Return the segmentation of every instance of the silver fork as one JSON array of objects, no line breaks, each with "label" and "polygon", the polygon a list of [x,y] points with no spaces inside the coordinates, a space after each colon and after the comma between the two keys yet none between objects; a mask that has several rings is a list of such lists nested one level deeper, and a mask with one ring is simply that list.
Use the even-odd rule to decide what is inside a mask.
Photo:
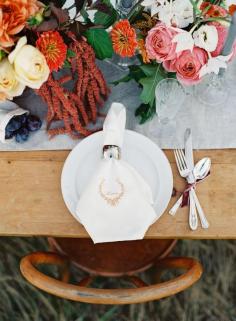
[{"label": "silver fork", "polygon": [[[190,174],[191,172],[192,171],[188,168],[184,153],[183,152],[181,149],[175,149],[174,152],[176,162],[178,170],[181,176],[186,179]],[[192,187],[189,192],[189,204],[190,208],[189,213],[189,225],[192,230],[196,230],[198,226],[198,220],[196,208],[195,201],[193,193],[195,193],[194,189]]]},{"label": "silver fork", "polygon": [[[193,226],[195,230],[198,223],[197,214],[196,212],[196,221],[194,212],[197,210],[201,222],[202,228],[206,229],[210,226],[207,220],[204,212],[199,201],[194,188],[191,188],[189,195],[190,195],[190,210],[191,214],[189,216],[189,224],[192,229]],[[185,156],[183,150],[179,149],[180,150],[174,150],[175,157],[177,165],[179,172],[182,177],[187,178],[187,177],[191,171],[188,168]],[[191,203],[194,204],[194,208],[196,206],[195,211],[193,208],[192,210],[193,212],[191,212]],[[180,197],[181,201],[182,203],[182,199]]]}]

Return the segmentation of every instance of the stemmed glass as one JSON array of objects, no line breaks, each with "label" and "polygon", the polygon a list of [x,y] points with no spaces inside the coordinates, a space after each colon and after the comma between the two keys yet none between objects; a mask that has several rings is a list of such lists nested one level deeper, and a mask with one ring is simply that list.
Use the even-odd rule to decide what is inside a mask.
[{"label": "stemmed glass", "polygon": [[156,107],[156,116],[147,124],[146,131],[147,136],[151,138],[157,138],[158,134],[158,128],[163,125],[165,126],[174,122],[178,113],[183,105],[185,99],[187,95],[187,93],[183,86],[176,79],[172,78],[167,78],[160,81],[156,87],[155,91]]},{"label": "stemmed glass", "polygon": [[156,104],[156,112],[158,117],[158,121],[162,124],[166,124],[171,121],[175,119],[177,114],[182,106],[186,96],[186,93],[182,85],[176,79],[172,78],[166,78],[159,82],[155,90]]},{"label": "stemmed glass", "polygon": [[[127,19],[133,8],[136,5],[137,1],[138,0],[117,0],[116,3],[116,9],[121,19]],[[138,57],[122,57],[114,53],[112,59],[109,60],[110,63],[115,65],[119,67],[121,69],[125,71],[129,69],[127,68],[132,65],[138,64],[139,62],[137,58]]]},{"label": "stemmed glass", "polygon": [[199,84],[195,86],[195,95],[198,100],[202,103],[210,106],[214,106],[219,105],[225,102],[229,93],[229,88],[227,78],[227,74],[224,70],[217,75],[213,73],[206,76],[205,76]]}]

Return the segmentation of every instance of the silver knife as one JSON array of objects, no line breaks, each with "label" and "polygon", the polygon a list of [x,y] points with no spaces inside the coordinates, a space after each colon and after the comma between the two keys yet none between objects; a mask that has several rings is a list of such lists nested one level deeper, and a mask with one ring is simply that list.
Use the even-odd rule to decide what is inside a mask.
[{"label": "silver knife", "polygon": [[[184,140],[185,156],[187,164],[188,169],[191,171],[187,178],[187,183],[191,184],[195,182],[195,178],[193,174],[194,164],[193,150],[191,129],[187,128],[184,135]],[[194,194],[194,190],[192,187],[189,192],[189,200],[190,200],[189,204],[190,208],[189,215],[189,223],[190,227],[192,230],[196,230],[198,225],[198,219],[196,209],[196,204],[195,202],[193,192]]]}]

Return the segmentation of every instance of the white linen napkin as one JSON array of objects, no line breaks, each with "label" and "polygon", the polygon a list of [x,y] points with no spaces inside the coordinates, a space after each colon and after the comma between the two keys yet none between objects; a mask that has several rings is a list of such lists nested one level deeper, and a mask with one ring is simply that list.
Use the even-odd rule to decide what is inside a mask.
[{"label": "white linen napkin", "polygon": [[[157,219],[153,206],[153,201],[152,192],[150,187],[136,170],[126,162],[120,159],[110,158],[102,159],[95,174],[85,188],[81,195],[77,205],[76,214],[79,220],[83,225],[95,243],[120,241],[142,239],[150,225]],[[121,103],[113,103],[105,120],[103,128],[104,140],[104,145],[114,145],[121,148],[121,155],[126,119],[126,109]]]}]

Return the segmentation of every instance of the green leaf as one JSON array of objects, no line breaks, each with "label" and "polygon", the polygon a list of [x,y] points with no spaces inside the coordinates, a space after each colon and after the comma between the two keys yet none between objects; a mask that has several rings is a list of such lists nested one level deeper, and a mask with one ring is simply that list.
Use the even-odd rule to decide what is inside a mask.
[{"label": "green leaf", "polygon": [[118,18],[118,14],[114,8],[111,15],[104,13],[100,11],[97,11],[95,14],[94,19],[94,23],[97,25],[103,25],[106,29],[110,27],[110,26],[114,24],[114,23],[117,19]]},{"label": "green leaf", "polygon": [[162,71],[161,73],[160,64],[156,69],[155,73],[148,77],[140,79],[139,83],[143,86],[143,90],[140,97],[143,103],[146,104],[153,104],[155,99],[155,89],[157,85],[161,80],[165,78],[165,74],[164,76]]},{"label": "green leaf", "polygon": [[111,58],[113,54],[113,48],[111,39],[108,33],[104,29],[100,29],[100,28],[97,29],[93,28],[95,29],[90,29],[85,32],[85,35],[88,41],[88,42],[93,48],[95,52],[97,58],[102,60],[106,58]]},{"label": "green leaf", "polygon": [[63,67],[64,68],[70,68],[71,67],[71,63],[67,60],[65,60]]},{"label": "green leaf", "polygon": [[2,50],[0,50],[0,62],[6,55],[6,53]]},{"label": "green leaf", "polygon": [[142,79],[145,75],[146,74],[142,71],[141,66],[137,66],[133,65],[135,66],[130,66],[129,68],[131,77],[137,82],[141,81],[139,80]]},{"label": "green leaf", "polygon": [[115,86],[121,83],[125,83],[130,81],[131,79],[132,81],[132,76],[130,74],[129,72],[129,74],[125,76],[118,80],[111,82],[111,84],[115,85]]},{"label": "green leaf", "polygon": [[76,56],[75,52],[73,50],[69,49],[67,49],[67,57],[66,55],[67,59],[69,58],[72,58]]},{"label": "green leaf", "polygon": [[40,25],[42,23],[43,19],[42,15],[38,14],[38,15],[31,17],[27,20],[27,24],[31,27]]},{"label": "green leaf", "polygon": [[117,84],[127,82],[133,79],[137,82],[139,83],[139,80],[144,77],[145,77],[145,73],[142,71],[141,66],[136,66],[134,65],[129,67],[129,73],[127,75],[116,81],[112,82],[113,85],[119,85]]},{"label": "green leaf", "polygon": [[153,103],[152,105],[148,104],[142,104],[137,108],[135,112],[135,116],[140,118],[139,124],[143,124],[147,121],[151,119],[152,119],[156,112],[155,109],[155,104]]},{"label": "green leaf", "polygon": [[159,66],[155,65],[146,64],[141,66],[140,67],[140,68],[144,73],[147,77],[151,77],[155,74],[158,67]]},{"label": "green leaf", "polygon": [[[97,25],[103,25],[106,29],[113,25],[114,23],[118,18],[118,14],[116,10],[114,8],[109,0],[101,0],[100,5],[95,6],[95,9],[96,7],[98,11],[95,14],[94,19],[94,23]],[[105,10],[104,10],[104,6],[108,8]]]}]

